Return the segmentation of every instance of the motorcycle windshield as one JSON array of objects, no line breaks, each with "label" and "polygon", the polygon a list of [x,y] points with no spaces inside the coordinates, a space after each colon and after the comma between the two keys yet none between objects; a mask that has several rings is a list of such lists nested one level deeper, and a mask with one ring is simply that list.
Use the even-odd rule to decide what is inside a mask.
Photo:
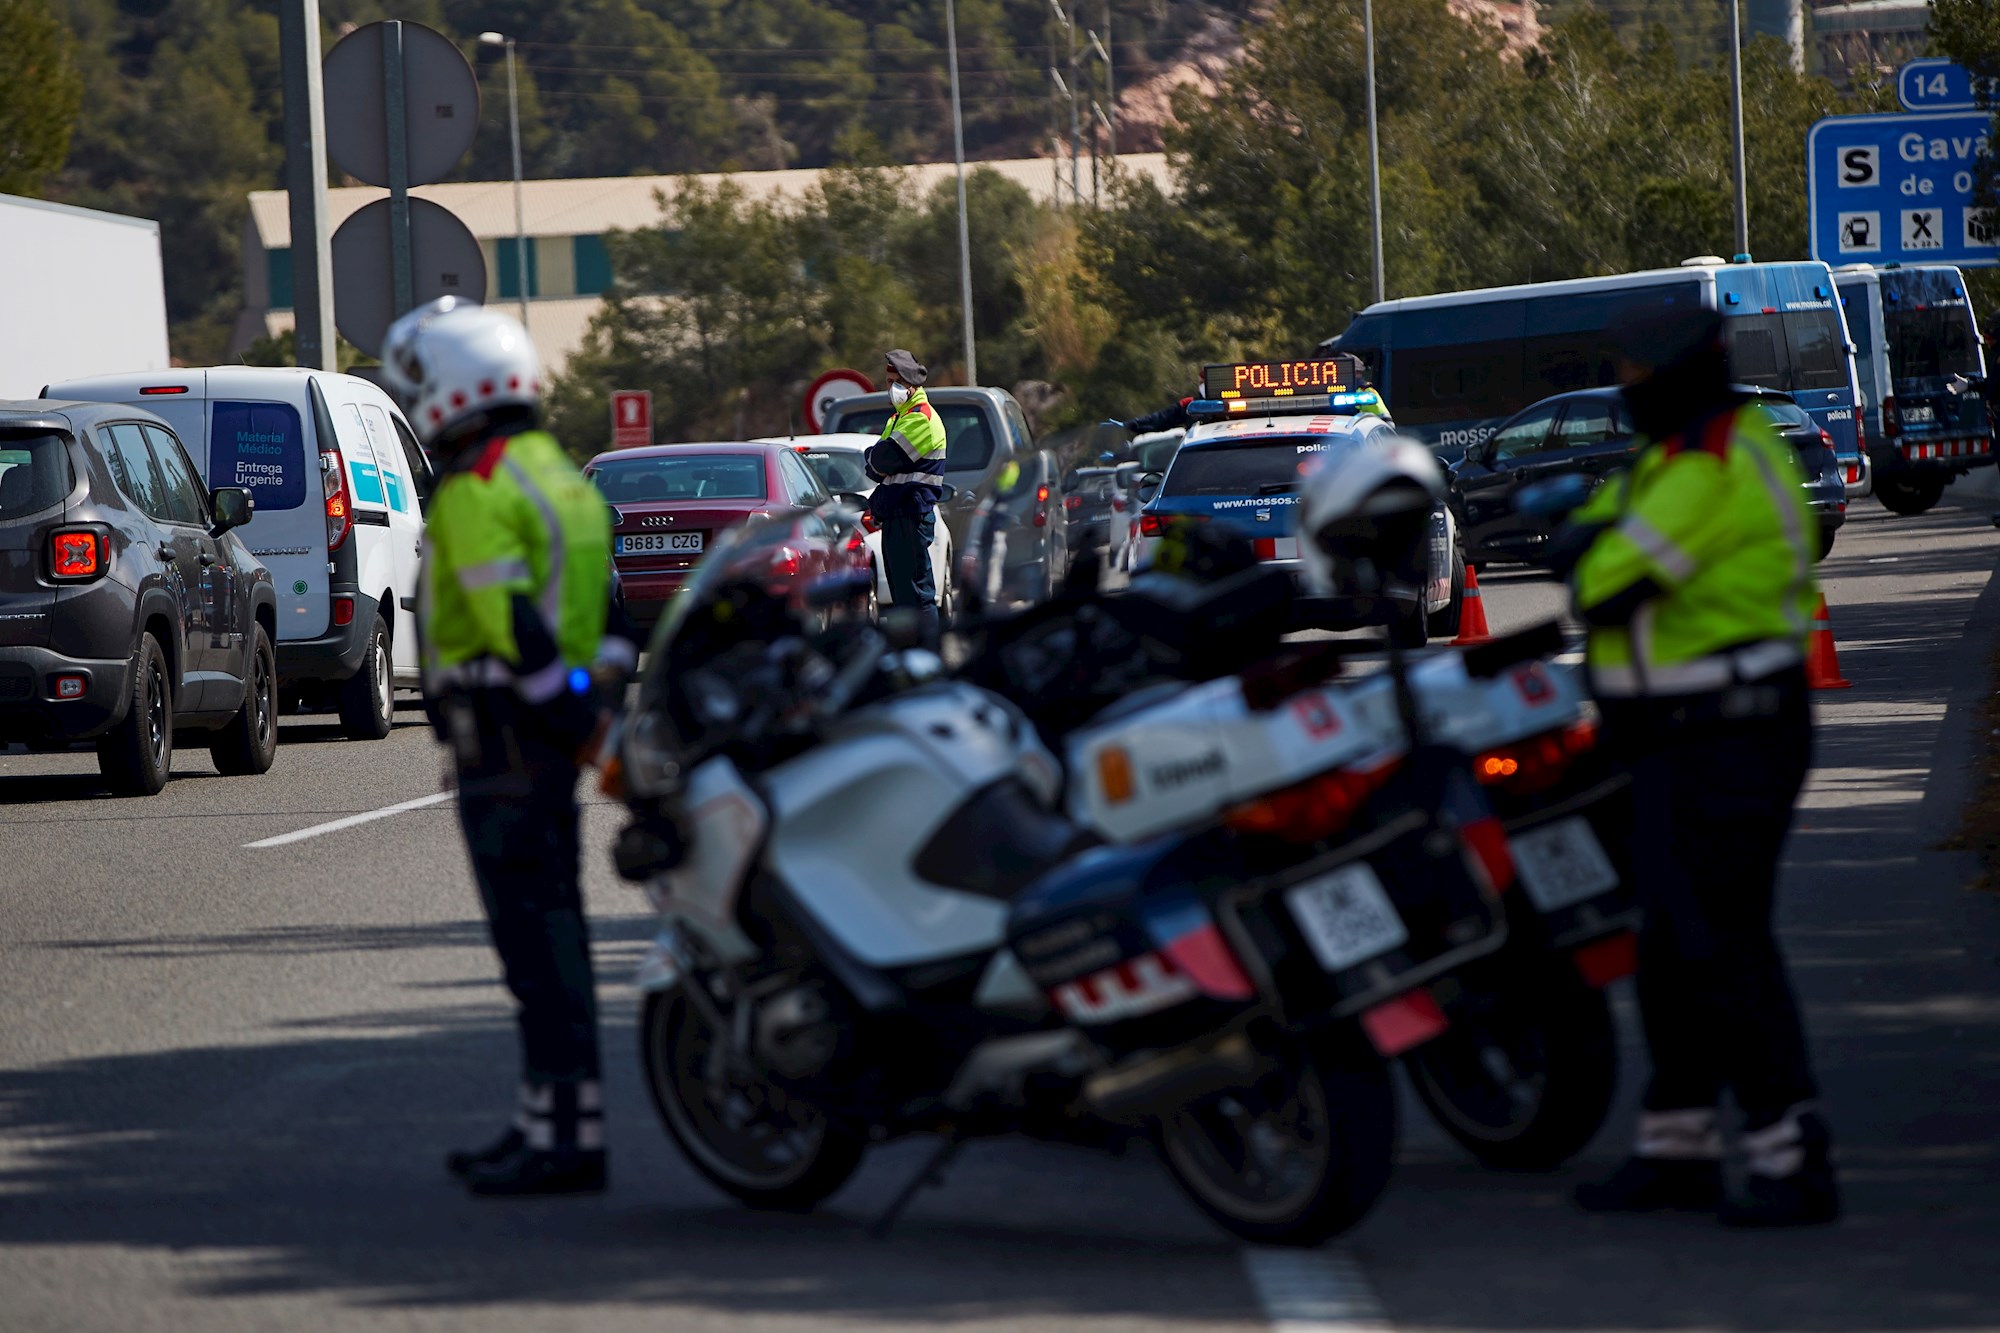
[{"label": "motorcycle windshield", "polygon": [[829,552],[843,552],[848,544],[858,543],[857,512],[836,502],[813,509],[782,509],[756,515],[713,540],[701,561],[672,597],[647,646],[648,659],[641,679],[642,699],[657,698],[674,645],[687,628],[694,613],[714,602],[724,589],[746,583],[755,584],[799,607],[814,579],[829,572]]}]

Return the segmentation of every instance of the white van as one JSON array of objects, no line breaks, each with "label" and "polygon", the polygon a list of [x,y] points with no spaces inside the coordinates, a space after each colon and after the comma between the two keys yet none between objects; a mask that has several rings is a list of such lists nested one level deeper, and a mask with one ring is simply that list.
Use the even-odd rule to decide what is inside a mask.
[{"label": "white van", "polygon": [[208,485],[246,487],[255,502],[254,516],[240,537],[272,573],[278,607],[277,666],[283,698],[311,705],[335,704],[348,736],[377,739],[390,732],[394,688],[420,684],[415,616],[424,510],[433,482],[427,458],[396,405],[381,388],[357,376],[313,370],[235,366],[98,377],[46,386],[44,398],[120,403],[147,408],[172,424]]}]

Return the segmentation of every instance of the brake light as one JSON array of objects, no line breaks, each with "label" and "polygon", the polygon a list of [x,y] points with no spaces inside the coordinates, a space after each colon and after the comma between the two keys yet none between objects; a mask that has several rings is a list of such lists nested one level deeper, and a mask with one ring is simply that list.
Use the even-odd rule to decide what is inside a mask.
[{"label": "brake light", "polygon": [[1139,531],[1142,536],[1155,537],[1162,535],[1164,527],[1164,522],[1158,514],[1142,512],[1139,519]]},{"label": "brake light", "polygon": [[1037,492],[1037,503],[1045,503],[1048,499],[1050,495],[1050,488],[1045,484],[1038,487]]},{"label": "brake light", "polygon": [[1473,763],[1474,776],[1481,784],[1497,786],[1514,793],[1524,795],[1538,793],[1554,785],[1577,758],[1595,748],[1597,726],[1589,720],[1581,720],[1563,728],[1481,753]]},{"label": "brake light", "polygon": [[1126,507],[1124,499],[1114,498],[1111,503],[1114,511],[1121,513],[1125,511]]},{"label": "brake light", "polygon": [[144,386],[139,391],[142,396],[167,395],[175,395],[189,393],[189,387],[182,385],[164,385],[160,386]]},{"label": "brake light", "polygon": [[864,511],[861,515],[860,521],[863,528],[867,533],[875,533],[880,531],[880,522],[871,513]]},{"label": "brake light", "polygon": [[1903,432],[1898,414],[1896,399],[1892,396],[1885,396],[1882,405],[1882,418],[1885,437],[1892,439],[1897,438]]},{"label": "brake light", "polygon": [[845,545],[846,551],[851,555],[859,553],[865,550],[865,538],[861,532],[852,532]]},{"label": "brake light", "polygon": [[65,701],[83,698],[87,692],[88,680],[85,676],[74,674],[64,674],[54,678],[54,692],[58,700]]},{"label": "brake light", "polygon": [[1823,445],[1830,451],[1835,450],[1835,443],[1829,432],[1822,428],[1819,433]]},{"label": "brake light", "polygon": [[72,531],[57,531],[50,537],[50,567],[55,578],[69,580],[94,579],[103,572],[103,555],[100,535],[93,531]]},{"label": "brake light", "polygon": [[325,506],[327,548],[330,554],[342,545],[353,528],[351,501],[345,481],[344,460],[337,444],[323,436],[320,442],[320,458]]},{"label": "brake light", "polygon": [[1239,832],[1274,836],[1293,842],[1314,842],[1344,828],[1403,762],[1400,754],[1369,769],[1335,769],[1298,784],[1243,803],[1223,812],[1222,823]]},{"label": "brake light", "polygon": [[353,621],[355,608],[354,598],[349,596],[336,596],[332,602],[332,622],[337,627],[349,626]]},{"label": "brake light", "polygon": [[1044,508],[1038,508],[1033,517],[1033,525],[1038,528],[1046,526],[1048,519],[1048,511]]},{"label": "brake light", "polygon": [[772,564],[773,572],[787,577],[795,576],[800,572],[802,561],[800,553],[788,547],[780,550],[774,558]]},{"label": "brake light", "polygon": [[1083,503],[1082,496],[1072,495],[1065,498],[1064,503],[1065,509],[1073,511],[1080,509]]}]

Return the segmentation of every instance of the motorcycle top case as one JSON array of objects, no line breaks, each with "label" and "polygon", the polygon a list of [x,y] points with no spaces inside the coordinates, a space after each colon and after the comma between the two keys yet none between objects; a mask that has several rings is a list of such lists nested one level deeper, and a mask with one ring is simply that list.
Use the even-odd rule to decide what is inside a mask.
[{"label": "motorcycle top case", "polygon": [[[1410,665],[1410,682],[1430,740],[1471,755],[1582,721],[1588,716],[1588,694],[1578,669],[1540,659],[1515,665],[1489,677],[1472,676],[1461,653],[1453,651],[1427,657]],[[1403,732],[1391,677],[1384,671],[1353,683],[1349,688],[1350,705],[1367,726],[1400,742]]]},{"label": "motorcycle top case", "polygon": [[1069,815],[1113,842],[1132,842],[1201,823],[1249,798],[1295,784],[1333,768],[1361,761],[1400,741],[1400,726],[1388,734],[1358,713],[1345,691],[1335,687],[1302,690],[1271,710],[1255,710],[1246,702],[1239,679],[1228,677],[1189,687],[1154,705],[1124,713],[1071,738]]}]

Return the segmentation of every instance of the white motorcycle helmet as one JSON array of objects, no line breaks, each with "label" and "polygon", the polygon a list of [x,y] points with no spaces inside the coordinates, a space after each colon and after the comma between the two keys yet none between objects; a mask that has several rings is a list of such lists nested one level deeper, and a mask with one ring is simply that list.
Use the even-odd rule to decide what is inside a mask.
[{"label": "white motorcycle helmet", "polygon": [[1298,544],[1311,591],[1319,596],[1352,597],[1419,588],[1428,579],[1431,518],[1446,489],[1444,473],[1430,449],[1381,428],[1350,444],[1327,451],[1305,479],[1299,509]]},{"label": "white motorcycle helmet", "polygon": [[396,321],[386,335],[381,354],[385,375],[421,440],[428,446],[468,419],[505,407],[537,407],[542,389],[542,369],[530,336],[515,317],[448,295],[413,310]]}]

